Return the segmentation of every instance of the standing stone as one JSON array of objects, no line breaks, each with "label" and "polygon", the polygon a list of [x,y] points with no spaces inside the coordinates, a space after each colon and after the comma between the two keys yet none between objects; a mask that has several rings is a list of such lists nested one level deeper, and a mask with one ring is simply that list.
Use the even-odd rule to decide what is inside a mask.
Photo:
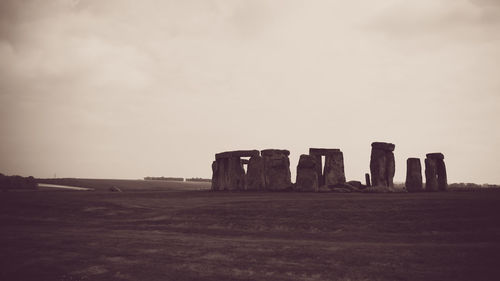
[{"label": "standing stone", "polygon": [[241,157],[250,157],[259,155],[259,150],[239,150],[235,151],[229,151],[215,154],[216,161],[212,165],[212,169],[213,173],[212,178],[212,190],[241,190],[245,189],[245,171],[243,165],[247,163],[246,159],[241,161]]},{"label": "standing stone", "polygon": [[443,160],[438,160],[437,163],[437,171],[438,189],[441,191],[446,191],[448,186],[447,181],[447,177],[446,168],[445,164]]},{"label": "standing stone", "polygon": [[367,187],[370,187],[371,186],[370,175],[369,173],[365,173],[365,182]]},{"label": "standing stone", "polygon": [[275,191],[287,189],[291,187],[291,179],[289,155],[291,153],[287,150],[268,149],[266,150],[262,150],[261,152],[264,162],[264,169],[265,187],[267,190],[271,190]]},{"label": "standing stone", "polygon": [[[425,155],[428,157],[426,158],[433,162],[435,173],[430,175],[430,176],[435,178],[430,179],[433,185],[435,182],[435,187],[433,186],[432,192],[437,190],[442,191],[446,191],[448,186],[447,182],[447,178],[446,167],[444,161],[444,155],[441,153],[430,153]],[[427,179],[427,173],[426,175],[426,181]]]},{"label": "standing stone", "polygon": [[317,148],[310,148],[309,151],[309,155],[311,155],[315,160],[318,163],[316,167],[316,171],[318,179],[318,184],[319,186],[323,186],[325,184],[325,180],[322,169],[322,156],[325,155],[325,149]]},{"label": "standing stone", "polygon": [[393,179],[395,172],[395,163],[394,156],[393,152],[395,148],[395,145],[391,143],[375,142],[372,144],[372,148],[370,162],[370,168],[372,184],[374,186],[393,187]]},{"label": "standing stone", "polygon": [[241,162],[241,159],[238,157],[230,157],[232,158],[228,158],[228,170],[227,168],[228,176],[228,184],[226,189],[229,190],[242,190],[244,189],[244,185],[245,171]]},{"label": "standing stone", "polygon": [[407,161],[407,169],[405,185],[408,192],[416,192],[423,191],[422,175],[422,171],[420,159],[418,158],[408,158]]},{"label": "standing stone", "polygon": [[394,186],[393,181],[393,180],[395,173],[395,160],[394,153],[391,151],[386,151],[386,165],[387,173],[386,178],[387,182],[387,186],[392,187]]},{"label": "standing stone", "polygon": [[213,190],[225,190],[228,185],[227,170],[226,172],[227,162],[227,158],[216,159],[216,164],[217,178],[216,182],[217,184],[216,188]]},{"label": "standing stone", "polygon": [[299,162],[297,168],[296,182],[295,186],[295,190],[300,191],[318,191],[318,178],[317,169],[318,163],[315,156],[307,155],[304,154],[300,156]]},{"label": "standing stone", "polygon": [[247,173],[245,180],[245,190],[261,190],[265,189],[264,165],[263,159],[260,155],[256,155],[251,157],[248,162]]},{"label": "standing stone", "polygon": [[325,161],[324,172],[325,184],[326,186],[341,184],[346,182],[344,167],[343,154],[339,149],[338,151],[330,152],[325,155]]},{"label": "standing stone", "polygon": [[426,188],[425,186],[426,191],[438,191],[437,170],[437,166],[436,159],[430,158],[426,158],[425,161],[425,168],[426,184]]},{"label": "standing stone", "polygon": [[219,190],[218,175],[218,168],[217,161],[213,161],[212,166],[212,175],[211,190],[215,191],[218,190]]},{"label": "standing stone", "polygon": [[[318,177],[318,183],[320,187],[326,185],[336,185],[341,183],[345,183],[345,177],[343,159],[343,155],[340,149],[320,148],[309,148],[309,155],[313,156],[318,164],[316,168],[317,173]],[[325,163],[324,168],[322,171],[322,156],[325,156]]]}]

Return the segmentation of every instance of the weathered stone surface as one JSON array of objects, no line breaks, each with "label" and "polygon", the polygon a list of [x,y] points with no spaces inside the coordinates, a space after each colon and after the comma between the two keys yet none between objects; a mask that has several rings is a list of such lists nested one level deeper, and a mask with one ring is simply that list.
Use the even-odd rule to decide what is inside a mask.
[{"label": "weathered stone surface", "polygon": [[442,160],[444,159],[444,155],[441,153],[430,153],[426,154],[426,157],[429,158]]},{"label": "weathered stone surface", "polygon": [[373,149],[379,149],[387,151],[394,151],[395,147],[395,145],[391,143],[379,142],[373,142],[371,145]]},{"label": "weathered stone surface", "polygon": [[448,186],[447,182],[447,178],[446,167],[444,162],[443,159],[439,159],[436,164],[437,168],[437,175],[438,189],[441,191],[446,191]]},{"label": "weathered stone surface", "polygon": [[227,187],[228,190],[242,190],[244,189],[244,185],[245,171],[241,163],[241,159],[238,157],[230,157],[232,158],[227,158],[228,160],[228,181],[229,183]]},{"label": "weathered stone surface", "polygon": [[311,155],[315,160],[317,164],[316,167],[316,172],[318,180],[318,185],[320,186],[324,185],[325,181],[325,180],[322,169],[322,155],[320,154],[311,154]]},{"label": "weathered stone surface", "polygon": [[395,173],[395,159],[394,155],[392,151],[386,151],[386,157],[387,173],[386,177],[387,181],[387,186],[389,187],[394,187],[393,180]]},{"label": "weathered stone surface", "polygon": [[416,192],[423,191],[422,175],[422,171],[420,159],[418,158],[408,158],[407,161],[407,169],[405,185],[408,192]]},{"label": "weathered stone surface", "polygon": [[437,170],[437,160],[432,158],[426,158],[425,161],[425,171],[426,181],[425,190],[428,191],[438,191]]},{"label": "weathered stone surface", "polygon": [[352,181],[345,182],[349,185],[354,187],[358,189],[360,189],[364,188],[361,182],[360,181],[356,181],[352,180]]},{"label": "weathered stone surface", "polygon": [[342,183],[346,183],[344,168],[343,153],[339,150],[338,150],[327,153],[325,156],[324,176],[325,180],[325,185],[333,185]]},{"label": "weathered stone surface", "polygon": [[215,190],[240,190],[244,189],[244,182],[245,172],[242,165],[239,157],[233,157],[229,158],[219,158],[216,163],[212,165],[213,169],[213,178],[212,189]]},{"label": "weathered stone surface", "polygon": [[211,190],[215,191],[219,190],[219,181],[218,166],[217,161],[213,161],[212,164],[212,177]]},{"label": "weathered stone surface", "polygon": [[261,155],[264,157],[265,156],[270,156],[283,155],[288,157],[290,155],[290,151],[289,150],[273,149],[266,149],[261,151]]},{"label": "weathered stone surface", "polygon": [[268,190],[273,190],[273,191],[289,189],[291,187],[291,183],[290,162],[288,156],[290,154],[288,150],[269,149],[261,151],[262,157],[264,162],[265,188]]},{"label": "weathered stone surface", "polygon": [[386,154],[384,150],[372,148],[371,154],[370,165],[370,169],[372,182],[372,186],[388,186],[386,177],[387,171],[387,163]]},{"label": "weathered stone surface", "polygon": [[259,151],[257,150],[239,150],[235,151],[230,151],[219,153],[218,152],[215,156],[216,160],[224,158],[232,158],[247,157],[251,157],[257,155],[259,155]]},{"label": "weathered stone surface", "polygon": [[309,148],[309,154],[312,155],[325,155],[331,153],[335,153],[340,152],[340,149],[336,149],[318,148]]},{"label": "weathered stone surface", "polygon": [[261,190],[265,189],[264,165],[263,159],[260,155],[256,155],[251,157],[248,162],[247,173],[245,177],[245,190]]},{"label": "weathered stone surface", "polygon": [[370,170],[371,174],[372,186],[380,186],[393,187],[393,179],[395,172],[395,163],[393,151],[396,145],[390,143],[374,142],[372,144],[372,148],[370,162]]},{"label": "weathered stone surface", "polygon": [[[342,182],[345,182],[345,178],[343,164],[343,157],[342,153],[340,149],[322,148],[309,148],[309,154],[315,158],[318,164],[316,170],[317,168],[318,182],[319,186],[335,184]],[[324,170],[322,170],[322,156],[325,156],[325,161]],[[341,159],[341,161],[338,160]]]},{"label": "weathered stone surface", "polygon": [[371,186],[370,175],[369,173],[365,173],[365,183],[367,187],[370,187]]},{"label": "weathered stone surface", "polygon": [[296,182],[295,186],[295,190],[300,191],[318,191],[318,181],[317,166],[320,165],[317,161],[315,156],[307,155],[304,154],[300,156],[299,161],[297,168]]},{"label": "weathered stone surface", "polygon": [[441,153],[430,153],[425,155],[427,156],[426,160],[426,191],[446,191],[448,186],[447,182],[447,178],[446,167],[444,161],[444,155]]}]

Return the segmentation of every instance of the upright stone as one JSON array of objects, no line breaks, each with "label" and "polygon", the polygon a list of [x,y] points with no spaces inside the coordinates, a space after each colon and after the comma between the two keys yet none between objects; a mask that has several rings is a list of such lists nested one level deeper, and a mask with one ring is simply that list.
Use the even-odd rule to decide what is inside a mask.
[{"label": "upright stone", "polygon": [[[435,178],[436,179],[431,179],[431,182],[435,183],[436,187],[433,186],[434,189],[432,191],[438,190],[441,191],[446,191],[448,186],[447,182],[447,178],[446,167],[444,161],[444,155],[441,153],[429,153],[425,155],[428,157],[426,158],[433,162],[434,167],[433,168],[435,171],[435,175],[430,175],[430,176]],[[427,179],[427,174],[426,176],[426,181]]]},{"label": "upright stone", "polygon": [[241,162],[241,159],[238,157],[230,157],[232,158],[228,158],[228,184],[227,189],[230,190],[244,190],[245,183],[244,181],[245,175],[245,171]]},{"label": "upright stone", "polygon": [[441,191],[446,191],[448,187],[447,181],[447,177],[446,168],[445,164],[443,160],[438,160],[437,163],[437,173],[438,189]]},{"label": "upright stone", "polygon": [[346,181],[344,169],[343,153],[340,150],[336,151],[328,152],[325,156],[324,176],[325,180],[325,185],[329,186],[330,185],[335,185],[347,182]]},{"label": "upright stone", "polygon": [[394,187],[393,180],[395,173],[395,160],[394,153],[391,151],[386,151],[386,166],[387,176],[386,174],[387,185],[390,187]]},{"label": "upright stone", "polygon": [[408,192],[416,192],[423,191],[422,175],[422,171],[420,159],[418,158],[408,158],[407,161],[407,169],[405,185]]},{"label": "upright stone", "polygon": [[227,158],[216,159],[216,164],[217,178],[216,183],[217,181],[217,188],[214,190],[226,190],[228,185],[229,185],[228,176],[227,170],[228,160]]},{"label": "upright stone", "polygon": [[315,156],[307,155],[304,154],[300,156],[299,162],[297,168],[296,182],[295,186],[295,190],[300,191],[318,191],[318,180],[317,167],[319,164]]},{"label": "upright stone", "polygon": [[426,158],[425,161],[425,168],[426,184],[426,188],[425,186],[426,191],[438,191],[437,170],[437,166],[436,159],[430,158]]},{"label": "upright stone", "polygon": [[246,160],[241,160],[241,157],[250,157],[259,155],[259,150],[238,150],[236,151],[229,151],[215,154],[216,161],[212,164],[212,169],[213,173],[212,178],[212,190],[241,190],[245,189],[245,172],[243,165],[247,163]]},{"label": "upright stone", "polygon": [[370,175],[369,173],[365,173],[365,182],[367,187],[370,187],[371,186]]},{"label": "upright stone", "polygon": [[395,163],[394,156],[393,152],[395,148],[395,145],[391,143],[377,142],[372,143],[372,148],[370,162],[370,168],[372,184],[374,186],[378,186],[393,187],[393,179],[395,172]]},{"label": "upright stone", "polygon": [[264,168],[265,188],[268,190],[278,191],[287,189],[291,187],[291,179],[289,155],[291,153],[287,150],[268,149],[266,150],[262,150],[261,152],[264,163]]},{"label": "upright stone", "polygon": [[309,150],[309,155],[311,155],[315,160],[318,163],[316,167],[316,171],[318,179],[318,185],[321,186],[325,184],[325,180],[322,169],[322,155],[324,155],[323,149],[311,148]]},{"label": "upright stone", "polygon": [[211,190],[215,191],[219,190],[218,173],[218,168],[217,161],[213,161],[212,164],[212,175]]},{"label": "upright stone", "polygon": [[261,190],[265,189],[264,165],[263,159],[260,155],[256,155],[251,157],[248,162],[247,173],[245,179],[245,190]]}]

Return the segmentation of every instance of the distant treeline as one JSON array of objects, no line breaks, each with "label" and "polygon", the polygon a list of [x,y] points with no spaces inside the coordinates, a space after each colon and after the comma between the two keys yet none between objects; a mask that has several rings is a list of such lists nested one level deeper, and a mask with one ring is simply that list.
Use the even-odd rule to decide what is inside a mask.
[{"label": "distant treeline", "polygon": [[453,183],[448,185],[449,188],[500,188],[500,186],[499,185],[489,184],[484,184],[466,183]]},{"label": "distant treeline", "polygon": [[196,182],[211,182],[211,179],[199,178],[200,177],[190,178],[185,178],[187,179],[176,177],[144,177],[144,180],[153,180],[172,181],[177,181]]},{"label": "distant treeline", "polygon": [[209,182],[213,181],[211,179],[197,178],[190,178],[188,179],[187,177],[186,181],[193,182]]},{"label": "distant treeline", "polygon": [[155,180],[172,181],[184,181],[184,178],[172,177],[144,177],[144,180]]},{"label": "distant treeline", "polygon": [[36,189],[37,187],[37,183],[34,177],[30,176],[31,177],[24,177],[16,175],[12,176],[7,176],[0,173],[0,188],[3,189]]}]

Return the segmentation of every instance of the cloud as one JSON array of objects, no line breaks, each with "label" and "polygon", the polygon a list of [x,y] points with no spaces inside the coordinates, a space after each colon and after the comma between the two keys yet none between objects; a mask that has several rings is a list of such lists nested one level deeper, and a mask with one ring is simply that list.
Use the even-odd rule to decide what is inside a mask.
[{"label": "cloud", "polygon": [[[491,15],[493,2],[441,1],[404,2],[397,0],[374,1],[355,0],[346,2],[332,1],[196,0],[177,1],[87,0],[78,1],[42,0],[1,1],[0,34],[0,127],[4,133],[0,139],[1,169],[21,170],[34,175],[70,174],[76,176],[166,175],[185,176],[210,176],[209,164],[215,152],[232,149],[281,147],[292,149],[292,171],[296,158],[310,146],[339,147],[345,149],[347,174],[364,175],[370,140],[394,141],[416,154],[421,149],[439,149],[459,139],[487,143],[483,148],[492,147],[497,137],[482,139],[480,127],[490,126],[496,120],[495,107],[499,88],[495,62],[499,52],[495,19]],[[422,132],[432,132],[433,136],[414,141]],[[30,164],[34,151],[38,153],[36,164]],[[398,162],[403,163],[405,155],[398,153]],[[472,133],[463,137],[465,128]]]},{"label": "cloud", "polygon": [[394,36],[408,39],[416,36],[421,37],[428,36],[443,36],[447,39],[470,40],[496,40],[500,39],[500,6],[497,1],[479,0],[474,1],[462,0],[452,1],[446,0],[430,1],[426,0],[409,2],[396,0],[390,5],[376,16],[366,27],[384,32],[390,36]]}]

